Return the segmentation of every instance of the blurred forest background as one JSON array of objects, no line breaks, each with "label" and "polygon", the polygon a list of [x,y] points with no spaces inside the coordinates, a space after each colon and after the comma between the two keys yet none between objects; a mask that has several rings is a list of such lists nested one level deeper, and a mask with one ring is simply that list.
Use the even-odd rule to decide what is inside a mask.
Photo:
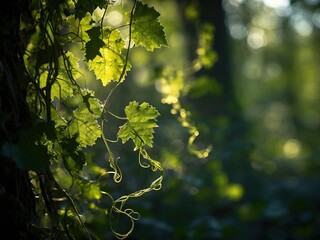
[{"label": "blurred forest background", "polygon": [[[139,48],[132,50],[131,57],[133,69],[128,76],[128,80],[115,91],[111,111],[120,116],[124,114],[120,111],[130,100],[146,101],[157,108],[161,114],[156,131],[153,153],[163,163],[165,170],[162,190],[149,193],[136,200],[130,200],[128,204],[140,212],[141,217],[129,239],[247,239],[295,239],[320,239],[320,138],[320,81],[319,77],[320,49],[320,0],[227,0],[219,1],[163,0],[150,2],[161,15],[159,20],[164,25],[169,47],[156,50],[151,54]],[[187,152],[188,131],[180,125],[168,104],[160,104],[162,98],[161,71],[174,71],[178,75],[192,64],[202,51],[211,53],[208,60],[214,60],[214,65],[184,76],[180,100],[184,108],[191,112],[191,119],[200,133],[195,143],[200,149],[212,145],[212,150],[207,158],[199,158]],[[134,161],[130,161],[132,152],[128,151],[127,156],[121,158],[119,164],[124,173],[124,182],[119,185],[109,186],[110,191],[124,194],[142,187],[153,178],[141,172]],[[107,235],[104,220],[97,217],[91,224],[100,235]],[[91,161],[101,158],[105,151],[97,145]],[[212,40],[212,52],[201,45],[201,39]],[[96,80],[92,85],[98,95],[105,96]]]}]

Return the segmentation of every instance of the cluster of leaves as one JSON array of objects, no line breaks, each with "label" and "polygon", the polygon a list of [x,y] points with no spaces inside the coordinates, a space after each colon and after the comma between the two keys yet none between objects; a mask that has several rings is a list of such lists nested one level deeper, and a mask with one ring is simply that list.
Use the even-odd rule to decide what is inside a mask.
[{"label": "cluster of leaves", "polygon": [[[103,213],[109,217],[111,229],[117,238],[124,239],[134,230],[134,222],[139,218],[139,214],[133,210],[125,207],[127,199],[138,197],[147,192],[161,189],[163,170],[161,164],[149,156],[148,149],[153,147],[153,135],[159,113],[154,107],[147,103],[130,102],[124,109],[125,117],[119,117],[109,111],[112,93],[121,84],[132,67],[129,61],[129,54],[134,46],[140,46],[150,51],[167,45],[164,29],[157,18],[161,15],[152,7],[137,0],[118,3],[112,1],[58,0],[60,1],[40,0],[31,2],[28,14],[21,17],[22,42],[25,47],[23,59],[30,81],[28,85],[27,100],[32,117],[32,128],[20,132],[19,143],[6,143],[3,149],[3,154],[13,159],[20,169],[29,170],[38,200],[37,209],[40,221],[35,223],[35,229],[52,229],[42,233],[45,238],[58,236],[69,239],[79,238],[84,235],[91,239],[93,235],[86,227],[88,221],[77,206],[77,202],[87,203],[90,208]],[[127,195],[116,198],[101,186],[102,177],[111,175],[117,184],[122,180],[122,173],[110,144],[115,142],[124,144],[131,140],[140,166],[159,173],[158,177],[147,187]],[[95,145],[99,139],[103,142],[107,153],[109,166],[99,166],[95,174],[89,174],[85,169],[88,160],[84,150]],[[105,99],[98,99],[93,90],[87,88],[85,69],[90,70],[106,89],[107,93]],[[105,134],[108,130],[109,116],[124,122],[115,136],[116,141],[108,139]],[[116,9],[122,17],[121,25],[115,27],[105,22],[111,9]],[[117,231],[113,219],[124,216],[129,219],[129,229],[123,232]],[[104,202],[102,198],[107,198],[110,202],[102,207],[96,202]]]}]

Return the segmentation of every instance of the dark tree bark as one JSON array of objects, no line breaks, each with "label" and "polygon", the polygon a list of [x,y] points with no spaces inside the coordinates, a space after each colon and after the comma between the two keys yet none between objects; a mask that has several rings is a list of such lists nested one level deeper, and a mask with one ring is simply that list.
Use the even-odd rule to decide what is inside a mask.
[{"label": "dark tree bark", "polygon": [[[22,60],[22,56],[21,52],[22,48],[19,35],[19,25],[21,14],[28,6],[28,0],[15,0],[3,2],[0,10],[0,106],[0,150],[5,143],[15,143],[18,139],[20,129],[30,125],[30,117],[25,97],[27,81]],[[34,196],[31,185],[28,172],[18,169],[13,161],[5,157],[0,154],[0,229],[2,236],[10,236],[10,239],[37,239],[31,234],[30,227],[30,223],[32,216],[35,211],[34,206]]]}]

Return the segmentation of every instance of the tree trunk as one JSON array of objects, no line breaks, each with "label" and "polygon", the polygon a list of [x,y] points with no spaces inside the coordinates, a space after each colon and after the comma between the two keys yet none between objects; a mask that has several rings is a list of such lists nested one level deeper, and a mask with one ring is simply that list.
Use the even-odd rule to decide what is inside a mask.
[{"label": "tree trunk", "polygon": [[[25,96],[27,81],[24,75],[24,66],[21,60],[22,56],[20,53],[21,49],[21,44],[19,34],[19,29],[20,17],[24,9],[27,8],[28,1],[24,0],[7,1],[0,9],[0,72],[0,149],[3,149],[4,143],[15,143],[18,139],[19,129],[29,126],[30,121],[30,117],[27,106]],[[30,232],[30,223],[32,215],[35,211],[34,206],[34,196],[31,185],[28,172],[18,169],[13,161],[1,155],[0,151],[0,226],[2,236],[10,236],[10,239],[35,239]]]}]

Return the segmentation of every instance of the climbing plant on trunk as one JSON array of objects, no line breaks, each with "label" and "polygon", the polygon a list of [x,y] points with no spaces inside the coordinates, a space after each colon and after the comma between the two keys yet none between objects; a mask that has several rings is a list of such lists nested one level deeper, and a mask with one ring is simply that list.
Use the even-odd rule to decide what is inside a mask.
[{"label": "climbing plant on trunk", "polygon": [[[97,1],[41,0],[39,1],[14,1],[4,14],[3,25],[10,23],[1,32],[1,37],[5,40],[1,48],[1,165],[7,164],[10,168],[10,172],[19,172],[28,188],[29,206],[25,198],[19,195],[20,190],[27,190],[15,185],[15,192],[10,195],[11,188],[2,181],[2,202],[9,201],[9,197],[16,199],[16,204],[23,204],[16,212],[27,212],[24,216],[30,216],[27,220],[17,215],[18,222],[11,225],[12,231],[17,230],[18,237],[35,235],[41,238],[77,239],[84,237],[91,240],[94,235],[87,229],[85,220],[77,204],[81,200],[97,210],[104,211],[106,216],[110,218],[110,230],[120,239],[127,237],[133,230],[135,220],[139,219],[139,213],[126,207],[126,201],[130,198],[139,197],[147,192],[161,188],[163,170],[160,163],[151,157],[147,149],[153,146],[153,135],[159,113],[154,107],[147,103],[129,102],[124,112],[124,118],[111,113],[108,106],[112,103],[112,93],[126,78],[127,73],[131,70],[129,55],[133,46],[143,46],[148,52],[167,44],[166,37],[162,26],[158,20],[160,14],[152,7],[139,1],[125,1],[116,7],[123,16],[122,26],[115,27],[106,24],[105,20],[108,15],[110,7],[114,7],[115,1]],[[123,124],[114,138],[120,145],[132,140],[133,151],[137,152],[138,163],[143,167],[159,173],[155,180],[141,189],[120,197],[113,197],[111,193],[99,187],[102,176],[111,175],[116,183],[122,181],[122,173],[110,144],[112,141],[105,136],[110,118],[122,119]],[[99,140],[103,141],[108,157],[109,164],[99,170],[100,174],[95,178],[90,179],[83,170],[87,160],[83,150],[96,144]],[[86,81],[83,71],[79,66],[80,62],[102,82],[103,86],[110,86],[104,99],[98,99],[93,90],[86,88]],[[127,217],[130,223],[129,228],[122,232],[118,231],[113,217]],[[110,205],[95,207],[93,203],[102,198],[109,198]],[[16,175],[7,175],[5,180],[14,182]],[[13,203],[9,208],[15,209]]]},{"label": "climbing plant on trunk", "polygon": [[[129,56],[138,47],[150,52],[167,45],[165,30],[159,19],[160,14],[156,9],[146,2],[135,0],[112,1],[100,0],[15,0],[1,10],[1,21],[0,70],[0,159],[0,206],[3,214],[1,216],[3,231],[17,239],[93,239],[97,238],[90,225],[94,214],[108,218],[109,230],[117,239],[124,239],[133,232],[136,220],[141,216],[137,211],[128,207],[127,200],[137,198],[148,192],[161,189],[163,177],[163,168],[160,162],[154,159],[151,152],[154,144],[154,135],[160,113],[155,107],[146,102],[131,101],[124,107],[122,117],[112,112],[110,106],[114,106],[113,95],[115,89],[120,89],[132,67]],[[181,105],[180,100],[187,75],[183,71],[164,67],[159,84],[159,91],[162,96],[162,103],[171,105],[171,112],[189,132],[188,151],[199,158],[206,158],[210,151],[210,147],[200,150],[193,144],[199,132],[190,119],[190,113]],[[144,169],[152,170],[154,179],[137,189],[125,194],[114,194],[108,186],[122,182],[123,168],[118,162],[121,156],[121,148],[130,148],[135,155],[137,165]],[[86,150],[99,144],[103,144],[106,160],[103,166],[94,164]],[[94,90],[89,87],[90,75],[105,88],[105,95],[100,99]],[[209,50],[210,57],[199,55],[190,72],[198,71],[203,65],[203,59],[209,59],[212,66],[214,57]],[[207,41],[200,41],[202,45],[211,43],[211,38]]]}]

